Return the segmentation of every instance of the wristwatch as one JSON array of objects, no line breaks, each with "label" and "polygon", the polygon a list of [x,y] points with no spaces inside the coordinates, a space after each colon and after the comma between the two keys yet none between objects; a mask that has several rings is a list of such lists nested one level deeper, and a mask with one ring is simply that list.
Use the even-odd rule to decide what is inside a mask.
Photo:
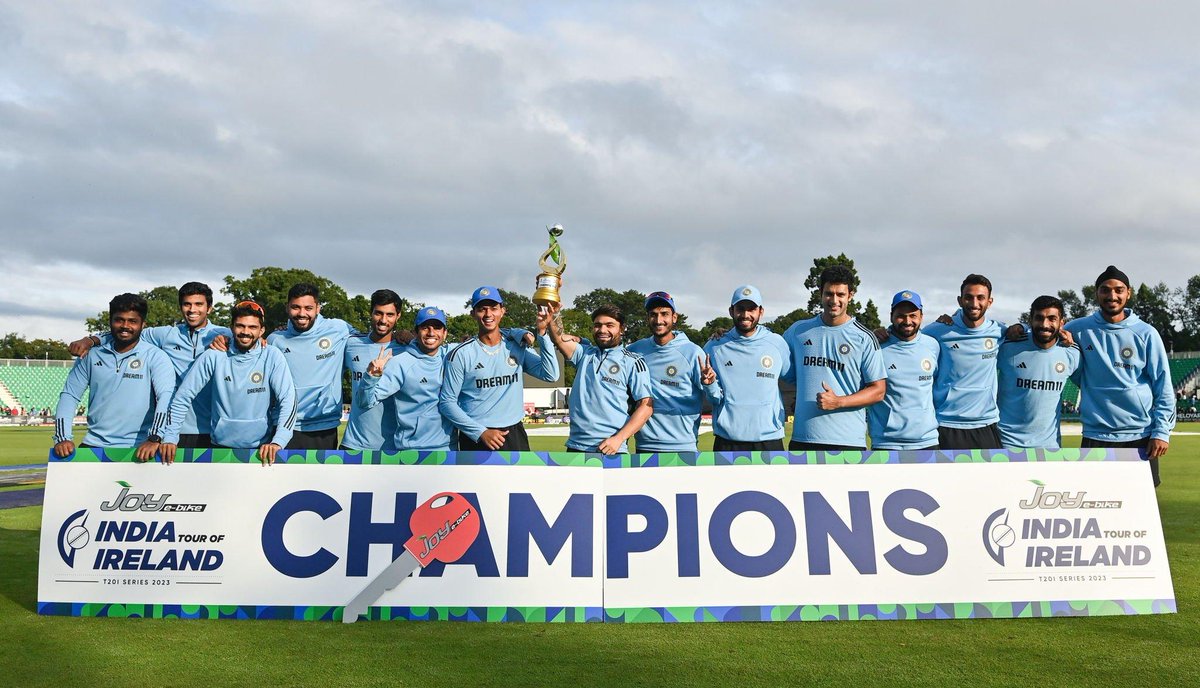
[{"label": "wristwatch", "polygon": [[149,442],[158,443],[162,443],[162,438],[160,435],[152,434],[147,436],[147,441]]}]

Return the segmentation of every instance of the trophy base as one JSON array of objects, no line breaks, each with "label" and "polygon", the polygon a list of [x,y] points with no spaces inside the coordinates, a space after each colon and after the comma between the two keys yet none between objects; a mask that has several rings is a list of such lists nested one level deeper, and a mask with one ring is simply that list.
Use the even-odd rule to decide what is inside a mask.
[{"label": "trophy base", "polygon": [[543,273],[538,276],[536,283],[536,289],[531,299],[533,303],[539,306],[547,306],[552,303],[557,305],[562,303],[559,291],[561,284],[561,277],[558,275]]}]

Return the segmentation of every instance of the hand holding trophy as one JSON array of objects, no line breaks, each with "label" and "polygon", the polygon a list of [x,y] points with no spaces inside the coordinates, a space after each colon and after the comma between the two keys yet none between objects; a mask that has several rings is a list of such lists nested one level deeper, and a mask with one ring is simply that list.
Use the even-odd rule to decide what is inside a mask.
[{"label": "hand holding trophy", "polygon": [[562,225],[557,224],[546,229],[549,234],[549,247],[542,254],[539,261],[539,265],[542,271],[536,279],[536,288],[531,300],[540,307],[546,307],[549,303],[561,304],[561,297],[559,292],[562,282],[562,275],[565,271],[567,265],[565,252],[558,243],[558,237],[562,235],[564,230]]}]

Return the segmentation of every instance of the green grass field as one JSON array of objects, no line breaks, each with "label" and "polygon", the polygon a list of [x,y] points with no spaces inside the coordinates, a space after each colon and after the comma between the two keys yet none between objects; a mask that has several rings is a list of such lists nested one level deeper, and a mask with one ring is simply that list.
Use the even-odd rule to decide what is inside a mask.
[{"label": "green grass field", "polygon": [[[351,626],[322,622],[160,620],[46,617],[35,614],[39,507],[0,510],[0,662],[4,686],[132,685],[175,686],[243,685],[456,686],[597,685],[610,686],[711,685],[765,686],[824,685],[955,686],[1044,684],[1078,686],[1200,686],[1200,458],[1200,436],[1176,436],[1161,469],[1164,483],[1158,493],[1180,614],[1155,616],[952,621],[602,625],[360,622]],[[0,463],[8,465],[44,462],[51,430],[0,429]],[[562,438],[531,438],[538,450],[562,447]],[[1198,433],[1199,423],[1177,429]]]}]

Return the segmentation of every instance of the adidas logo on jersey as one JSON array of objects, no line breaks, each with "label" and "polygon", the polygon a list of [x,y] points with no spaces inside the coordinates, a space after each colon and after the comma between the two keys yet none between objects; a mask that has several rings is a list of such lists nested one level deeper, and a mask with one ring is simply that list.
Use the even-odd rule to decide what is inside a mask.
[{"label": "adidas logo on jersey", "polygon": [[98,367],[103,367],[103,361],[99,360],[96,360],[94,365]]},{"label": "adidas logo on jersey", "polygon": [[353,362],[359,362],[359,358],[357,355],[352,358]]},{"label": "adidas logo on jersey", "polygon": [[733,365],[732,361],[727,361],[724,365],[727,367],[732,367]]},{"label": "adidas logo on jersey", "polygon": [[231,376],[225,376],[224,379],[224,381],[228,382],[232,382],[232,380]]},{"label": "adidas logo on jersey", "polygon": [[812,346],[813,344],[812,340],[810,338],[803,343],[803,345],[808,346]]},{"label": "adidas logo on jersey", "polygon": [[178,345],[174,345],[174,350],[179,351],[183,350],[181,349],[183,348]]},{"label": "adidas logo on jersey", "polygon": [[897,368],[897,367],[894,363],[890,365],[888,369],[891,370],[896,370]]},{"label": "adidas logo on jersey", "polygon": [[1089,344],[1086,348],[1087,351],[1092,351],[1094,350],[1093,346]]},{"label": "adidas logo on jersey", "polygon": [[290,348],[285,347],[283,351],[285,354],[291,353]]},{"label": "adidas logo on jersey", "polygon": [[951,346],[951,349],[955,349],[955,350],[959,349],[959,347],[957,343],[956,343]]},{"label": "adidas logo on jersey", "polygon": [[486,367],[480,362],[478,362],[475,367],[474,369],[477,370],[483,369]]},{"label": "adidas logo on jersey", "polygon": [[425,384],[429,381],[424,377],[422,377],[419,383],[421,384]]},{"label": "adidas logo on jersey", "polygon": [[1025,363],[1023,362],[1021,362],[1017,367],[1017,368],[1022,369],[1026,369],[1027,367]]}]

